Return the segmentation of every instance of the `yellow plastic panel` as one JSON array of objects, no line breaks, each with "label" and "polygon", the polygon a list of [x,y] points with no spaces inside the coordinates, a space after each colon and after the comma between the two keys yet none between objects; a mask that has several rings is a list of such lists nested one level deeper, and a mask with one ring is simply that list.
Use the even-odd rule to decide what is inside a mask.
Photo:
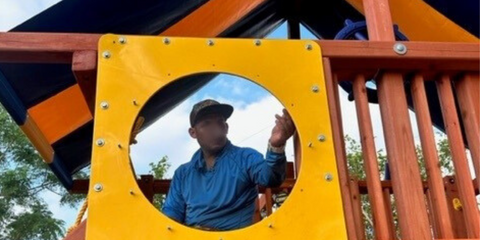
[{"label": "yellow plastic panel", "polygon": [[[310,41],[265,40],[211,39],[172,38],[127,36],[106,35],[101,38],[99,48],[99,65],[89,200],[87,240],[117,239],[168,240],[211,239],[215,240],[274,239],[347,239],[338,180],[320,49],[318,45]],[[302,162],[299,178],[290,196],[279,210],[257,224],[239,230],[220,232],[209,232],[191,228],[173,221],[154,208],[142,194],[136,182],[129,163],[129,141],[135,120],[142,108],[152,95],[168,84],[186,76],[205,72],[228,73],[249,79],[271,92],[289,111],[297,127],[300,139]],[[319,141],[319,135],[325,135],[326,141]],[[102,102],[108,103],[108,108],[102,108]],[[334,177],[329,180],[328,174]]]}]

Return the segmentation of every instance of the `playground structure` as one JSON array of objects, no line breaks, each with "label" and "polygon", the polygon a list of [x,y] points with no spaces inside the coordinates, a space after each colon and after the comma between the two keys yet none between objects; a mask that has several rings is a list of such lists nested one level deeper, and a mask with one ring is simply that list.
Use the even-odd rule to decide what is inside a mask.
[{"label": "playground structure", "polygon": [[[366,22],[355,31],[347,28],[338,34],[344,39],[363,39],[367,30],[369,40],[268,41],[259,39],[281,22],[268,12],[278,1],[228,1],[212,0],[191,11],[162,32],[160,37],[143,37],[128,35],[67,34],[61,33],[0,33],[0,62],[16,63],[0,67],[8,76],[0,78],[0,100],[65,186],[73,193],[89,193],[88,219],[66,239],[159,239],[242,239],[248,238],[311,239],[365,239],[359,194],[368,194],[372,205],[376,239],[394,239],[395,235],[390,198],[392,193],[396,200],[401,239],[480,239],[480,218],[477,203],[480,169],[480,53],[478,39],[456,25],[421,1],[347,1],[366,16]],[[209,81],[212,77],[200,77],[184,82],[177,80],[186,75],[220,72],[241,75],[261,85],[274,94],[291,113],[299,131],[295,144],[296,152],[295,163],[300,172],[293,173],[281,187],[293,191],[281,209],[258,223],[244,229],[225,232],[209,232],[196,230],[180,225],[160,214],[148,202],[155,194],[168,192],[168,181],[144,177],[135,183],[128,159],[128,148],[132,136]],[[367,176],[366,181],[350,179],[347,168],[337,85],[350,90],[355,101]],[[15,74],[28,63],[61,64],[74,74],[77,83],[69,86],[65,77],[57,77],[57,82],[34,90],[45,94],[30,100],[29,82],[23,87],[15,81]],[[379,102],[385,135],[391,179],[380,181],[368,102]],[[447,132],[456,175],[442,178],[434,142],[432,124]],[[283,13],[289,24],[289,36],[293,39],[299,38],[299,21],[315,31],[314,20],[306,13],[299,10],[305,2],[291,1],[293,12]],[[415,110],[428,177],[426,183],[421,180],[414,149],[412,127],[408,115],[408,108]],[[92,170],[90,181],[71,179],[72,174],[91,162]],[[279,189],[262,189],[264,203],[258,206],[271,210],[271,193]],[[464,149],[470,148],[476,179],[472,180]],[[367,79],[376,79],[377,91],[365,88]],[[234,36],[259,38],[237,40],[214,38],[218,36]],[[432,22],[441,23],[440,30],[432,28]],[[395,41],[404,34],[410,41]],[[426,16],[411,22],[415,14]],[[126,119],[113,125],[112,119]],[[129,205],[131,211],[119,211]],[[397,23],[401,33],[392,26]],[[211,14],[220,9],[223,14]],[[289,81],[294,75],[297,82]]]}]

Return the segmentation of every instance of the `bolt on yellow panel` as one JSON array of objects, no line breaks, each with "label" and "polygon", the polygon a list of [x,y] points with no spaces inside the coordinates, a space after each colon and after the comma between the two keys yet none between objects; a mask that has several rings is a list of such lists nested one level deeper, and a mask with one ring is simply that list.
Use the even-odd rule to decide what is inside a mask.
[{"label": "bolt on yellow panel", "polygon": [[[99,46],[97,89],[89,201],[87,228],[87,240],[119,239],[192,240],[205,239],[222,240],[267,239],[347,239],[335,158],[320,47],[312,41],[231,39],[167,38],[160,37],[120,36],[108,34],[102,37]],[[302,162],[299,177],[292,192],[280,209],[260,222],[239,230],[219,232],[209,232],[191,228],[175,222],[159,212],[143,195],[137,184],[129,162],[129,148],[120,146],[129,146],[132,132],[139,112],[152,95],[167,85],[183,77],[199,73],[227,73],[240,76],[259,84],[273,94],[289,111],[296,125],[300,139]]]}]

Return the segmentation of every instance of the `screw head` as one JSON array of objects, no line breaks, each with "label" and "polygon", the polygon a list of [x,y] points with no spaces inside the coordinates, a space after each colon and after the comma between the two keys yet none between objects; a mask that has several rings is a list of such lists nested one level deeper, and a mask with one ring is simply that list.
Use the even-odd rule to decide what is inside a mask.
[{"label": "screw head", "polygon": [[167,226],[167,230],[170,231],[172,230],[172,227],[171,226]]},{"label": "screw head", "polygon": [[102,53],[102,57],[106,59],[109,59],[111,57],[111,53],[109,51],[105,51]]},{"label": "screw head", "polygon": [[210,39],[208,40],[207,41],[207,45],[209,46],[213,46],[214,45],[214,41]]},{"label": "screw head", "polygon": [[308,148],[309,146],[310,148],[313,147],[313,143],[311,142],[309,142],[308,144]]},{"label": "screw head", "polygon": [[407,50],[407,47],[402,43],[396,43],[393,48],[394,50],[397,54],[402,55],[406,54]]},{"label": "screw head", "polygon": [[326,175],[325,173],[325,179],[327,182],[331,182],[333,179],[333,175],[331,173],[327,173]]},{"label": "screw head", "polygon": [[99,192],[101,192],[103,189],[103,185],[99,183],[98,183],[94,185],[94,191]]},{"label": "screw head", "polygon": [[101,138],[96,140],[96,145],[100,147],[104,146],[105,144],[105,143],[104,139]]},{"label": "screw head", "polygon": [[108,102],[104,101],[100,103],[100,104],[101,109],[105,109],[104,110],[108,109],[109,105]]},{"label": "screw head", "polygon": [[319,87],[317,85],[313,85],[315,86],[312,86],[312,92],[317,93],[319,91]]},{"label": "screw head", "polygon": [[120,44],[126,44],[127,42],[127,41],[126,37],[122,36],[120,36],[118,41],[119,41]]},{"label": "screw head", "polygon": [[261,44],[261,40],[257,39],[254,41],[254,43],[256,46],[260,46]]},{"label": "screw head", "polygon": [[318,136],[318,140],[321,142],[327,141],[326,140],[326,136],[322,134]]},{"label": "screw head", "polygon": [[311,44],[307,44],[305,48],[306,48],[306,50],[310,51],[311,49],[312,51],[313,47]]},{"label": "screw head", "polygon": [[170,39],[168,38],[164,38],[163,41],[163,43],[167,45],[170,44]]}]

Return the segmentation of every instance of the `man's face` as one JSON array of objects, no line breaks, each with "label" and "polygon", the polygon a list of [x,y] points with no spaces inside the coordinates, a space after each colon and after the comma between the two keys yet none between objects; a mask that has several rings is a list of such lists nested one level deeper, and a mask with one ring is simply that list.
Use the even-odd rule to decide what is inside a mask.
[{"label": "man's face", "polygon": [[193,127],[189,129],[190,136],[196,139],[203,150],[210,152],[215,153],[223,148],[227,141],[228,125],[225,119],[222,115],[218,114],[212,114],[201,117]]}]

